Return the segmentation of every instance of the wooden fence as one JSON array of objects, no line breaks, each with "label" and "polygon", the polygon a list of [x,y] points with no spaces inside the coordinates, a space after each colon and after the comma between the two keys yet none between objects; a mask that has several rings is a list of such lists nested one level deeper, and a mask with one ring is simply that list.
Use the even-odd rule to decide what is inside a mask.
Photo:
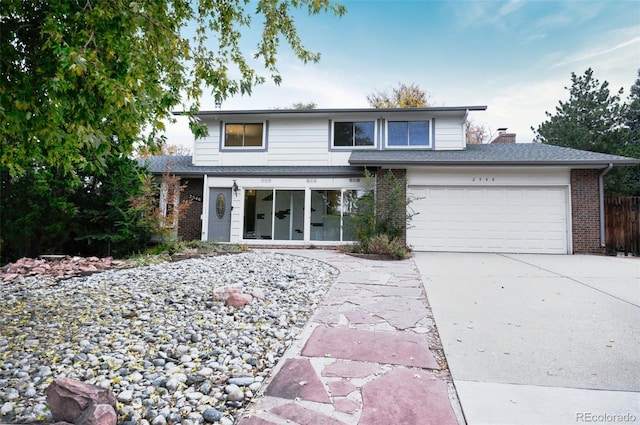
[{"label": "wooden fence", "polygon": [[618,252],[622,252],[636,256],[640,256],[640,197],[628,197],[606,196],[604,204],[605,214],[605,225],[606,245],[607,251],[611,253]]}]

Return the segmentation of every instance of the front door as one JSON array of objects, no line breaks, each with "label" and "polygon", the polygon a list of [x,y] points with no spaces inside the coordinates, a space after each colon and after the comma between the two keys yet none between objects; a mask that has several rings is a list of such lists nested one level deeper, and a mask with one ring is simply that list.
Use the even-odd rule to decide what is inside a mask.
[{"label": "front door", "polygon": [[231,188],[210,188],[209,195],[209,208],[208,235],[207,239],[219,242],[230,242],[231,212]]}]

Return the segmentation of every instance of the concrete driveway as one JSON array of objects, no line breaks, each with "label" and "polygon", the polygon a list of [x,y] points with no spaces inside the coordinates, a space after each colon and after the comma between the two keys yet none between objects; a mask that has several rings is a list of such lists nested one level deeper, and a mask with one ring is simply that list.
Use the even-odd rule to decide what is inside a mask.
[{"label": "concrete driveway", "polygon": [[468,425],[527,424],[640,423],[640,258],[631,258],[575,255],[571,256],[433,253],[415,253],[415,260],[423,279],[448,362]]}]

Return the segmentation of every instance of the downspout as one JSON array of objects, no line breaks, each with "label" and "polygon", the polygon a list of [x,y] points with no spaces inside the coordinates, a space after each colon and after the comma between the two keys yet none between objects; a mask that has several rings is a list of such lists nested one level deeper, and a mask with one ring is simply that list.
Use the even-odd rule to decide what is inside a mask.
[{"label": "downspout", "polygon": [[614,164],[610,163],[599,176],[599,194],[600,216],[600,231],[601,247],[606,247],[605,232],[605,228],[604,205],[604,176],[610,172]]}]

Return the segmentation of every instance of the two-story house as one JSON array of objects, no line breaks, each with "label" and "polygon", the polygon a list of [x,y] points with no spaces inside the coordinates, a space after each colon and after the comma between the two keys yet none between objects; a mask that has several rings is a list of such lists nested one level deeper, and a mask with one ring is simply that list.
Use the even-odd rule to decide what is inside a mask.
[{"label": "two-story house", "polygon": [[197,239],[257,245],[317,246],[342,244],[353,240],[349,224],[353,198],[364,189],[364,168],[375,174],[392,171],[398,176],[406,177],[406,194],[413,200],[410,206],[415,214],[406,231],[406,241],[414,250],[425,251],[548,253],[601,252],[603,243],[602,178],[613,166],[639,164],[640,160],[546,145],[506,143],[466,145],[465,122],[470,111],[484,111],[486,106],[461,106],[406,109],[348,109],[204,111],[197,117],[208,126],[209,136],[194,141],[194,156],[154,157],[149,160],[149,169],[156,174],[164,173],[170,160],[172,172],[189,184],[183,195],[195,201],[179,224],[178,235],[184,239]]}]

